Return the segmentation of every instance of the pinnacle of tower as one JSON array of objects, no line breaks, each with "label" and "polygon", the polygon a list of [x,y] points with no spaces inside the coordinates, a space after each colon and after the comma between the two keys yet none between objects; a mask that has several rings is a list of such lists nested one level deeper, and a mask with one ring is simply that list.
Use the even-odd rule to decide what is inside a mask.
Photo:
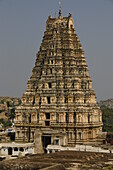
[{"label": "pinnacle of tower", "polygon": [[61,2],[59,2],[59,19],[61,16]]}]

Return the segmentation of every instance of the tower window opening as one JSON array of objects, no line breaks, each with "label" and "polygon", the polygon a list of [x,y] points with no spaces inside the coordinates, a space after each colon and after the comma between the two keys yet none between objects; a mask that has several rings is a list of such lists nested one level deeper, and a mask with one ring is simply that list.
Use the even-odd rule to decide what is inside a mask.
[{"label": "tower window opening", "polygon": [[53,64],[53,60],[51,60],[51,64]]},{"label": "tower window opening", "polygon": [[40,75],[42,75],[42,71],[41,69]]},{"label": "tower window opening", "polygon": [[50,103],[50,97],[47,97],[47,101],[49,105]]},{"label": "tower window opening", "polygon": [[66,123],[70,122],[69,121],[69,116],[67,111],[66,113]]},{"label": "tower window opening", "polygon": [[51,87],[52,89],[52,83],[48,83],[50,89]]},{"label": "tower window opening", "polygon": [[74,112],[74,123],[76,123],[76,112]]},{"label": "tower window opening", "polygon": [[65,103],[68,103],[68,97],[65,97]]},{"label": "tower window opening", "polygon": [[46,113],[46,119],[50,119],[50,113]]},{"label": "tower window opening", "polygon": [[50,74],[52,74],[52,69],[50,69]]},{"label": "tower window opening", "polygon": [[37,123],[39,123],[39,111],[37,111]]},{"label": "tower window opening", "polygon": [[56,139],[55,141],[55,145],[59,145],[59,139]]},{"label": "tower window opening", "polygon": [[31,123],[31,113],[29,116],[29,123]]},{"label": "tower window opening", "polygon": [[40,97],[39,106],[41,106],[41,99]]},{"label": "tower window opening", "polygon": [[88,113],[88,123],[90,123],[90,115]]},{"label": "tower window opening", "polygon": [[45,121],[45,126],[50,126],[50,121]]}]

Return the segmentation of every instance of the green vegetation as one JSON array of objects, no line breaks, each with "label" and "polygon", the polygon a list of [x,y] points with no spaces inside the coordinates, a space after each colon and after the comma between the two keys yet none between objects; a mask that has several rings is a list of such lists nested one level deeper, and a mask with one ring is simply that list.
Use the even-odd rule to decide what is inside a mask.
[{"label": "green vegetation", "polygon": [[[2,105],[0,108],[0,113],[4,112],[4,114],[0,114],[0,124],[4,125],[3,126],[3,127],[7,127],[11,126],[14,121],[15,115],[15,107],[20,105],[21,104],[21,100],[20,98],[6,97],[0,97],[0,102]],[[5,111],[4,109],[5,107]]]},{"label": "green vegetation", "polygon": [[113,109],[107,108],[108,107],[103,107],[101,108],[103,115],[103,131],[109,132],[113,132]]},{"label": "green vegetation", "polygon": [[3,104],[4,104],[4,100],[0,100],[2,101],[0,103]]},{"label": "green vegetation", "polygon": [[15,117],[15,108],[12,108],[9,114],[9,118],[13,121]]},{"label": "green vegetation", "polygon": [[21,105],[21,100],[18,100],[19,104],[18,102],[18,105]]},{"label": "green vegetation", "polygon": [[3,125],[3,127],[10,127],[12,124],[10,120],[6,121],[2,118],[1,120],[0,118],[0,123],[4,124]]},{"label": "green vegetation", "polygon": [[7,103],[8,112],[9,111],[10,103],[9,101],[5,102]]}]

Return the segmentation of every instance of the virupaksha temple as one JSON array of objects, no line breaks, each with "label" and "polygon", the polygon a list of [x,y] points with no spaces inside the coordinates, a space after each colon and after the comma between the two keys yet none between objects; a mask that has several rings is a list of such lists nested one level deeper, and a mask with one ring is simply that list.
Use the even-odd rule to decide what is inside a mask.
[{"label": "virupaksha temple", "polygon": [[46,23],[46,28],[40,48],[36,56],[36,60],[35,65],[32,71],[32,75],[28,81],[26,90],[21,98],[22,102],[21,106],[18,106],[16,110],[15,126],[16,128],[16,142],[34,142],[37,133],[40,146],[41,142],[44,149],[48,145],[73,146],[77,144],[95,144],[100,142],[98,135],[102,133],[102,113],[99,107],[96,102],[96,98],[94,90],[92,88],[92,81],[89,75],[88,68],[84,55],[83,49],[74,27],[74,22],[71,14],[67,17],[62,17],[61,12],[61,8],[59,8],[59,13],[58,17],[53,18],[49,16]]}]

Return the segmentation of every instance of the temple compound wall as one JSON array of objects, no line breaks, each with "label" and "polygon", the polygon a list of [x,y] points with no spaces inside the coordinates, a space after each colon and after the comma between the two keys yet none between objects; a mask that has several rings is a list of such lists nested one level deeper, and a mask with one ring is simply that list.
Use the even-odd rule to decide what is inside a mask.
[{"label": "temple compound wall", "polygon": [[0,156],[4,156],[2,155],[7,156],[7,155],[12,156],[18,156],[16,157],[21,156],[25,156],[27,154],[34,154],[34,144],[33,143],[29,143],[25,144],[17,143],[11,142],[13,143],[1,143],[0,146]]},{"label": "temple compound wall", "polygon": [[88,68],[84,55],[83,49],[75,30],[74,25],[73,19],[71,14],[67,17],[61,17],[61,12],[59,9],[59,14],[58,18],[53,18],[49,16],[46,23],[46,28],[40,48],[36,56],[36,60],[35,65],[32,71],[32,75],[28,81],[26,90],[22,97],[22,102],[21,106],[17,107],[16,112],[15,126],[16,128],[16,142],[34,142],[35,129],[38,129],[42,135],[41,136],[42,143],[44,148],[46,148],[48,144],[52,144],[66,146],[75,146],[75,144],[90,144],[99,143],[98,135],[102,132],[102,113],[99,107],[96,102],[96,98],[95,93],[92,87],[92,81],[89,75]]}]

